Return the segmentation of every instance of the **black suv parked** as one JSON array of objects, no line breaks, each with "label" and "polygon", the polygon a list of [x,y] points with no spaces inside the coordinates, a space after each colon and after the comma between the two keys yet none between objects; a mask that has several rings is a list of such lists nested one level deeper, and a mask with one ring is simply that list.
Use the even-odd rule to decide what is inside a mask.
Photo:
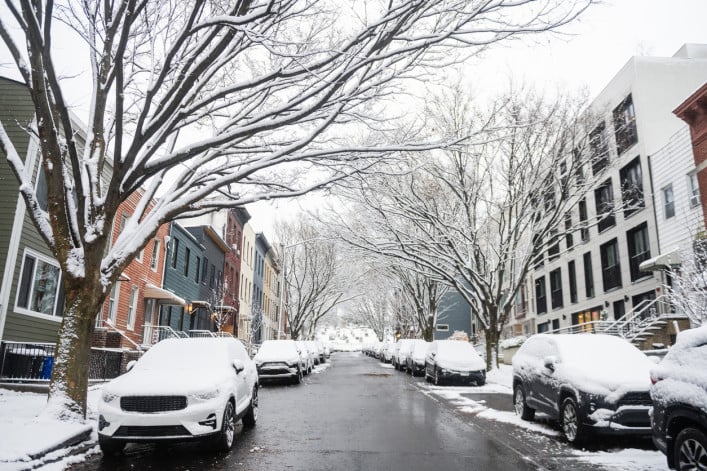
[{"label": "black suv parked", "polygon": [[629,434],[650,436],[649,410],[652,404],[649,392],[651,367],[655,365],[648,357],[624,339],[612,336],[596,334],[538,334],[525,341],[513,358],[513,400],[516,413],[524,420],[532,420],[536,410],[558,420],[565,438],[572,443],[582,443],[592,431],[607,434]]},{"label": "black suv parked", "polygon": [[651,394],[654,404],[652,418],[653,441],[660,450],[666,454],[669,468],[682,471],[691,470],[707,470],[707,326],[682,332],[678,335],[677,342],[669,351],[661,363],[651,371]]}]

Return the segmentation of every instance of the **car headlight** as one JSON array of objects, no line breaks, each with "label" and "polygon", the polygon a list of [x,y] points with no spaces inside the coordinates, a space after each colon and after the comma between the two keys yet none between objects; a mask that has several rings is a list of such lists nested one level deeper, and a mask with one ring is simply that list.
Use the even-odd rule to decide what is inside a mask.
[{"label": "car headlight", "polygon": [[104,391],[102,395],[102,400],[107,403],[113,402],[115,400],[119,397],[118,395],[105,391]]},{"label": "car headlight", "polygon": [[199,401],[205,401],[213,399],[218,397],[220,393],[219,388],[214,389],[197,393],[191,394],[191,397]]}]

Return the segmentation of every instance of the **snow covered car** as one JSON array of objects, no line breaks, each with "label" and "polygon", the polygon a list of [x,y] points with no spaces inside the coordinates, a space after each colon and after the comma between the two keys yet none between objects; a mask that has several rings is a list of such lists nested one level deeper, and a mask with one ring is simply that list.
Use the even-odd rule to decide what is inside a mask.
[{"label": "snow covered car", "polygon": [[300,355],[295,340],[268,340],[263,342],[258,352],[254,357],[254,361],[257,368],[260,381],[288,379],[297,385],[301,382],[304,372],[305,367]]},{"label": "snow covered car", "polygon": [[315,364],[315,359],[313,355],[309,350],[305,341],[296,341],[297,346],[299,350],[300,356],[304,365],[303,375],[307,375],[313,371]]},{"label": "snow covered car", "polygon": [[425,371],[425,363],[426,355],[431,343],[421,339],[415,339],[413,341],[405,362],[407,371],[413,376],[423,375]]},{"label": "snow covered car", "polygon": [[412,339],[401,339],[396,342],[394,349],[391,362],[396,370],[404,371],[405,367],[405,359],[408,352],[411,346]]},{"label": "snow covered car", "polygon": [[380,360],[384,363],[392,363],[392,360],[395,347],[395,343],[387,340],[383,343]]},{"label": "snow covered car", "polygon": [[592,432],[629,435],[650,435],[649,410],[652,404],[649,393],[650,381],[650,368],[655,365],[647,356],[626,340],[619,337],[599,334],[538,334],[527,339],[513,357],[513,398],[515,411],[523,420],[533,420],[536,409],[559,421],[561,429],[568,442],[578,444],[585,441]]},{"label": "snow covered car", "polygon": [[223,450],[229,450],[233,445],[236,422],[242,419],[244,427],[252,427],[256,424],[258,404],[258,375],[254,364],[240,341],[232,338],[163,339],[138,360],[128,372],[104,385],[98,407],[98,439],[101,450],[108,455],[121,451],[127,442],[181,441],[210,438]]},{"label": "snow covered car", "polygon": [[444,382],[460,382],[469,383],[473,382],[478,385],[486,384],[486,370],[484,361],[478,354],[470,343],[457,340],[437,340],[432,342],[427,351],[425,362],[425,379],[429,382],[431,381],[438,385]]},{"label": "snow covered car", "polygon": [[667,457],[668,467],[682,471],[707,469],[707,326],[680,332],[676,341],[660,364],[654,367],[651,373],[651,394],[653,401],[652,426],[654,443]]}]

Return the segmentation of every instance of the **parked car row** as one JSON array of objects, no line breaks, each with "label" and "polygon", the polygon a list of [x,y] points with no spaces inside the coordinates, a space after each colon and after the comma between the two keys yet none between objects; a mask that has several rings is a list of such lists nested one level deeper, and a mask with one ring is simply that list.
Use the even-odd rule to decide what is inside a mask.
[{"label": "parked car row", "polygon": [[420,339],[402,339],[397,342],[384,342],[371,344],[364,346],[363,353],[378,359],[384,363],[391,363],[397,370],[407,372],[413,376],[425,376],[426,381],[436,384],[469,384],[484,385],[486,380],[486,372],[485,363],[469,342],[458,340],[437,340],[430,343]]},{"label": "parked car row", "polygon": [[658,357],[650,358],[627,341],[619,337],[597,334],[538,334],[525,341],[513,358],[513,402],[516,413],[524,420],[533,420],[536,412],[541,412],[558,421],[565,440],[574,444],[584,443],[595,434],[651,436],[658,449],[666,454],[668,466],[681,471],[707,469],[707,326],[680,332],[676,343],[657,366]]},{"label": "parked car row", "polygon": [[254,358],[260,381],[283,380],[298,384],[302,381],[303,377],[311,373],[315,366],[325,362],[329,355],[328,349],[322,343],[313,341],[277,340],[267,340],[261,344]]}]

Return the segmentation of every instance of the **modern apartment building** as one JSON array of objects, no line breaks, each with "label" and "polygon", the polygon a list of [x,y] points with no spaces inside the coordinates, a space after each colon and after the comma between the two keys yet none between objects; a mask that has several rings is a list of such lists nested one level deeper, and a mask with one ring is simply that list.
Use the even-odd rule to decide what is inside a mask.
[{"label": "modern apartment building", "polygon": [[[591,164],[582,170],[587,175],[593,175],[598,182],[585,196],[578,206],[566,219],[568,228],[580,226],[580,230],[568,234],[539,256],[517,298],[513,316],[505,332],[506,336],[565,330],[584,324],[587,329],[596,321],[620,321],[651,310],[664,311],[668,309],[662,301],[662,290],[666,277],[664,270],[651,271],[648,262],[668,250],[660,241],[658,224],[674,224],[658,216],[654,201],[664,208],[660,193],[674,181],[673,198],[690,193],[694,196],[696,182],[689,166],[674,166],[668,144],[685,125],[671,111],[703,83],[707,74],[707,45],[684,45],[672,58],[632,57],[591,104],[590,113],[599,118],[588,139]],[[657,168],[661,173],[658,180],[662,186],[656,187],[652,176]]]}]

